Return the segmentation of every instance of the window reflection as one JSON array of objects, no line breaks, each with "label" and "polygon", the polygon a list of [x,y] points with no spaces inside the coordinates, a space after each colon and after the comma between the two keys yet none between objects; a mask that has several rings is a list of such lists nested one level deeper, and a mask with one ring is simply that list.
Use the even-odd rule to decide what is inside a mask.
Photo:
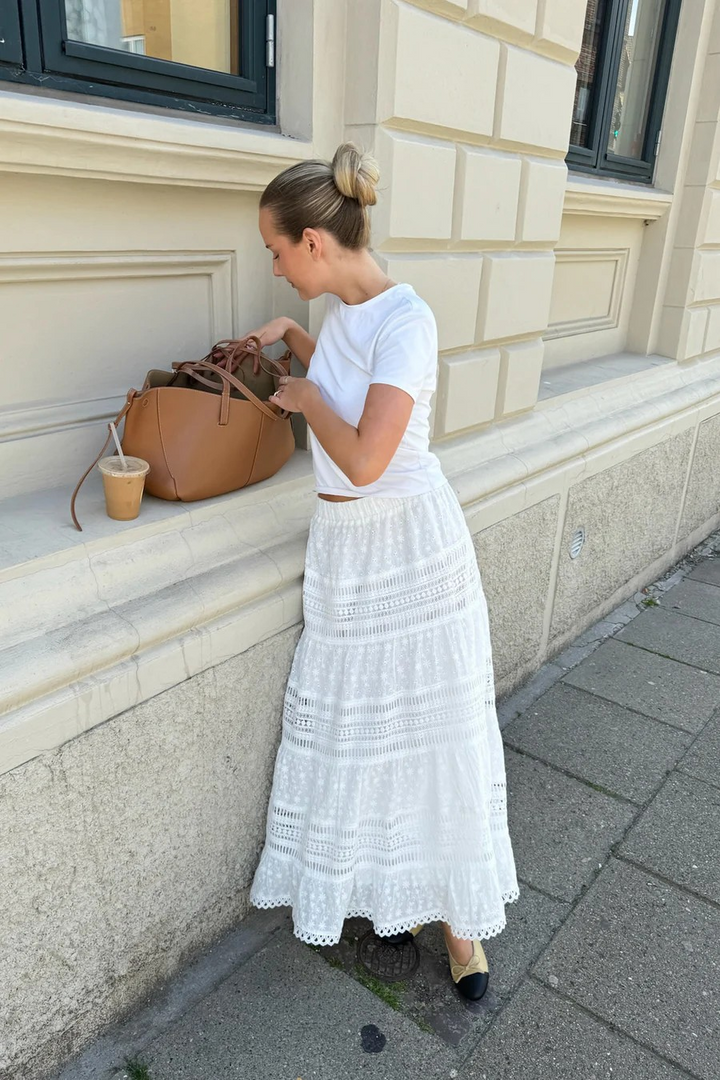
[{"label": "window reflection", "polygon": [[238,0],[143,0],[64,0],[68,37],[78,41],[216,71],[239,74]]},{"label": "window reflection", "polygon": [[580,54],[576,64],[577,78],[570,143],[574,145],[585,147],[589,145],[589,125],[591,117],[592,97],[596,79],[601,73],[597,70],[603,26],[607,5],[605,0],[590,0],[587,7],[584,34]]},{"label": "window reflection", "polygon": [[608,145],[609,152],[625,157],[638,159],[642,157],[661,27],[665,0],[630,0],[623,37],[618,80],[614,101]]}]

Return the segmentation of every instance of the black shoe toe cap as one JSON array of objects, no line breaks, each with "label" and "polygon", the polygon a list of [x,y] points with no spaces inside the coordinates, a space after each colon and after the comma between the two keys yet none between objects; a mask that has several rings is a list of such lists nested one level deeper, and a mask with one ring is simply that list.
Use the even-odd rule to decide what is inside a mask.
[{"label": "black shoe toe cap", "polygon": [[462,977],[456,985],[461,995],[467,999],[477,1001],[483,997],[488,987],[489,981],[489,977],[488,973],[473,973]]}]

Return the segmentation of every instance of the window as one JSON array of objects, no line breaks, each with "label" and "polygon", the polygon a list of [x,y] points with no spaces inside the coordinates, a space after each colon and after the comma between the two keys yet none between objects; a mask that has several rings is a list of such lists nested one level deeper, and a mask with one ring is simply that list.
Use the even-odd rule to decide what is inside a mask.
[{"label": "window", "polygon": [[144,55],[146,54],[145,41],[145,35],[132,35],[130,36],[124,36],[121,40],[122,47],[133,53]]},{"label": "window", "polygon": [[275,122],[274,38],[275,0],[57,0],[0,0],[3,22],[0,45],[0,79],[56,90],[77,92],[244,119],[266,124]]},{"label": "window", "polygon": [[662,115],[681,0],[589,0],[581,52],[576,65],[577,80],[567,163],[574,169],[645,181],[651,180],[660,138]]}]

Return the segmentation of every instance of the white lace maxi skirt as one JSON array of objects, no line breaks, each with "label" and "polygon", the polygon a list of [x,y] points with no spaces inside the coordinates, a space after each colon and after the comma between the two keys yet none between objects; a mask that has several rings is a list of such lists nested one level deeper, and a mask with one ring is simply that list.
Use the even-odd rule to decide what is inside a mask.
[{"label": "white lace maxi skirt", "polygon": [[350,502],[317,501],[309,532],[303,590],[304,628],[296,649],[285,694],[282,737],[276,760],[266,828],[266,842],[251,890],[251,902],[258,907],[291,906],[296,936],[310,944],[338,943],[346,916],[366,916],[379,934],[388,935],[425,923],[443,919],[460,938],[489,938],[505,927],[505,904],[519,896],[513,854],[507,827],[504,756],[497,722],[487,608],[470,533],[455,491],[447,481],[434,491],[403,498],[369,496]]}]

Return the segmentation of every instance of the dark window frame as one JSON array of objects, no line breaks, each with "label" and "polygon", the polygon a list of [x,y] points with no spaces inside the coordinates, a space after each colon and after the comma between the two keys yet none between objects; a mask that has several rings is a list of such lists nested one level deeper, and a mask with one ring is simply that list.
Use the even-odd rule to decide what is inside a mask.
[{"label": "dark window frame", "polygon": [[23,54],[19,6],[10,3],[7,10],[3,12],[2,19],[1,35],[3,40],[0,44],[0,69],[7,67],[15,67],[23,63]]},{"label": "dark window frame", "polygon": [[265,125],[276,124],[275,87],[275,69],[266,65],[266,21],[268,16],[276,17],[276,0],[236,0],[238,16],[231,17],[231,55],[238,57],[243,75],[233,75],[69,39],[66,28],[64,0],[2,0],[4,44],[0,45],[0,78],[6,87],[11,83],[41,87],[46,91],[71,92],[216,116],[223,116]]},{"label": "dark window frame", "polygon": [[628,8],[632,0],[609,0],[607,11],[605,15],[595,71],[588,127],[589,133],[587,148],[571,144],[565,159],[572,171],[648,183],[652,183],[657,154],[681,4],[681,0],[667,0],[663,14],[657,57],[650,92],[650,100],[642,158],[636,159],[614,154],[608,150],[609,134],[622,54],[622,44]]}]

